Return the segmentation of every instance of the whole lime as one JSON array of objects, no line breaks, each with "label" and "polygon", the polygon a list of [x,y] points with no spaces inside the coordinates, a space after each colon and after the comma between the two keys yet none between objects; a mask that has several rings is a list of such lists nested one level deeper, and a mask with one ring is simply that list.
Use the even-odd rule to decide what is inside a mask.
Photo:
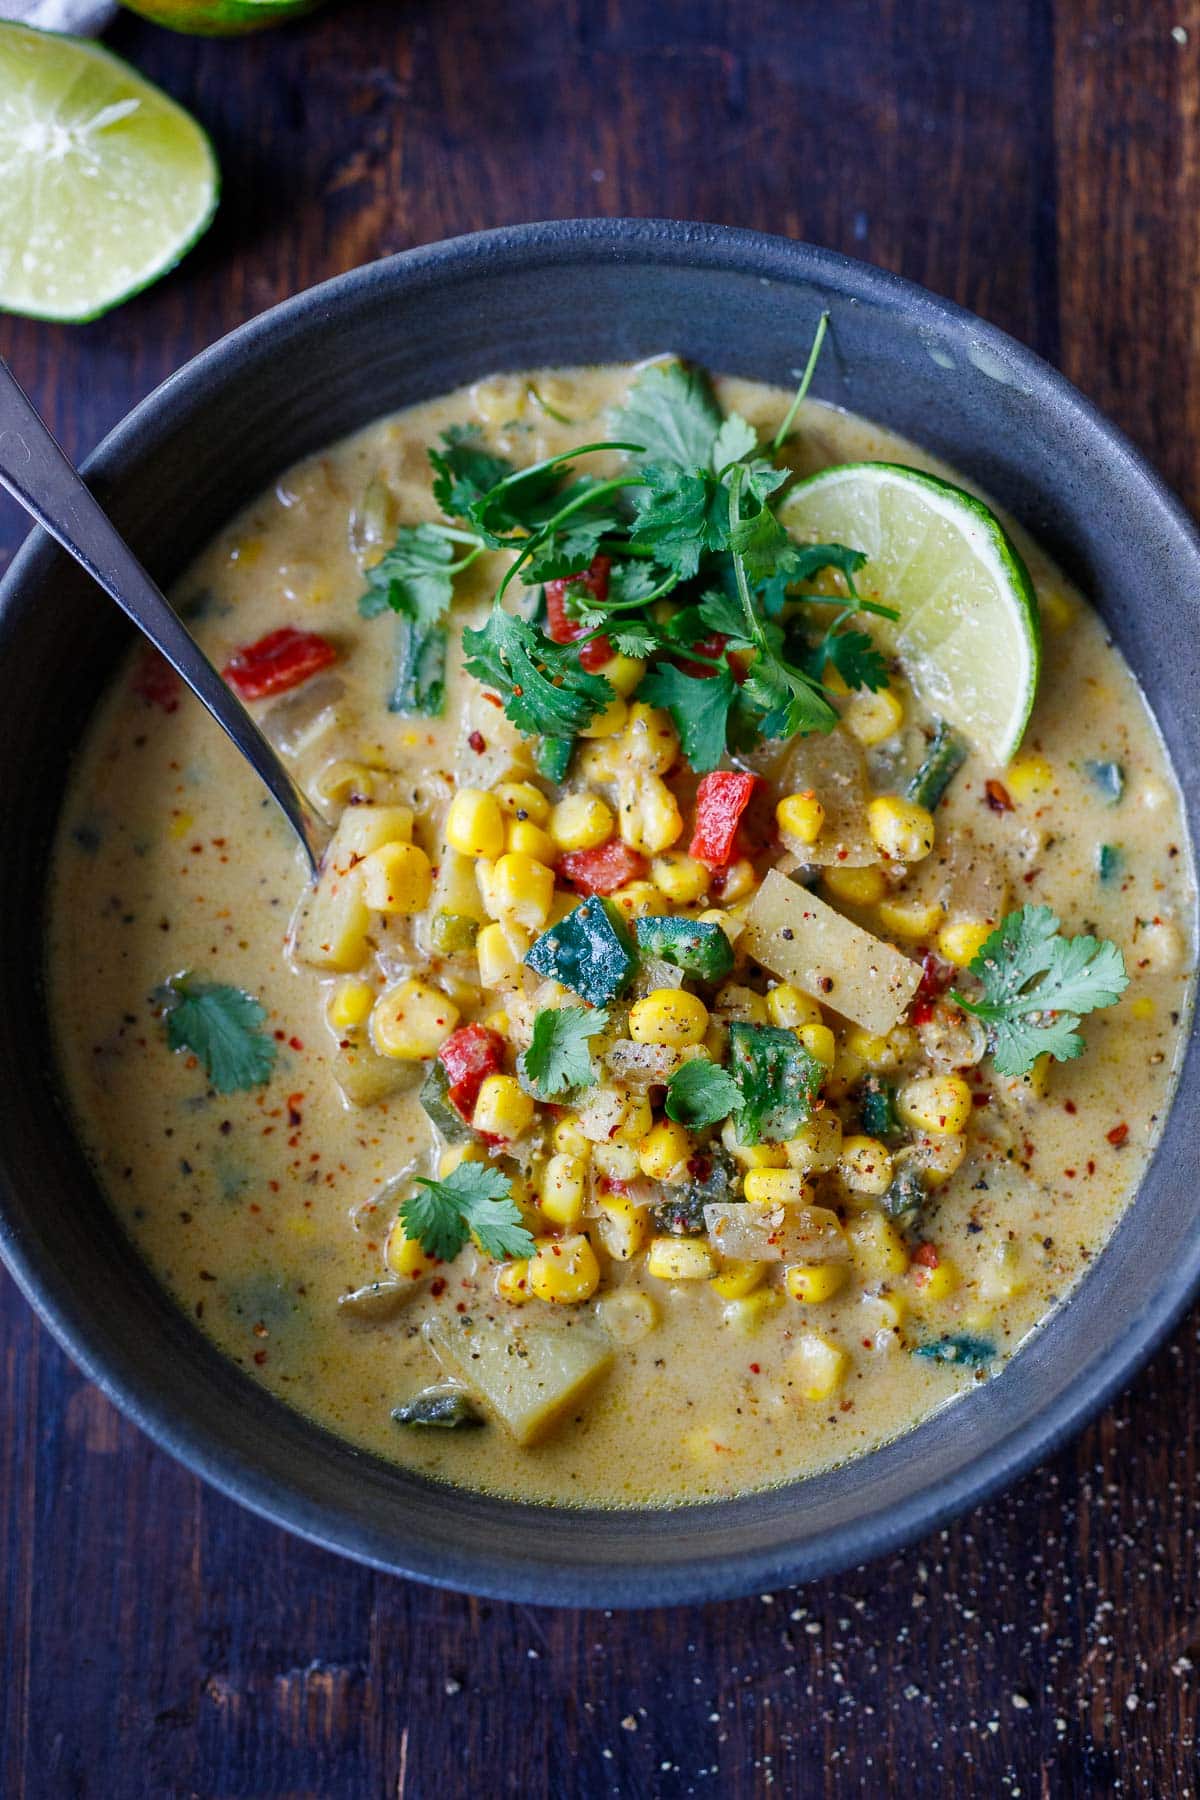
[{"label": "whole lime", "polygon": [[275,25],[314,9],[321,0],[121,0],[127,7],[153,22],[185,34],[222,36],[243,34]]}]

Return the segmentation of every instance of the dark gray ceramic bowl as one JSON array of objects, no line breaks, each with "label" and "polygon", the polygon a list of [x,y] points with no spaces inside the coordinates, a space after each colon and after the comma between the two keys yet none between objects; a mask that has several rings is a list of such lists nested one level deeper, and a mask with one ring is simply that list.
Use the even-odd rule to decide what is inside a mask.
[{"label": "dark gray ceramic bowl", "polygon": [[[435,1486],[354,1450],[285,1408],[218,1355],[160,1290],[116,1226],[72,1136],[60,1103],[40,976],[46,856],[72,752],[127,632],[117,613],[44,538],[33,538],[0,588],[0,767],[7,771],[0,891],[1,1249],[20,1285],[77,1363],[157,1441],[226,1492],[290,1529],[382,1568],[495,1597],[589,1605],[646,1605],[740,1594],[846,1567],[891,1549],[990,1494],[1059,1444],[1124,1383],[1175,1322],[1200,1282],[1200,1235],[1194,1227],[1196,1045],[1189,1052],[1180,1098],[1140,1195],[1073,1298],[1000,1376],[875,1455],[798,1486],[668,1513],[544,1510]],[[984,485],[1057,555],[1097,604],[1153,701],[1194,815],[1200,803],[1200,544],[1182,511],[1128,444],[1055,372],[980,320],[880,271],[795,243],[712,227],[595,220],[532,226],[443,243],[350,273],[273,310],[202,354],[137,409],[90,460],[90,478],[150,570],[168,584],[217,527],[288,463],[379,415],[501,368],[639,358],[671,347],[717,370],[790,384],[824,307],[834,321],[814,391],[909,434]]]}]

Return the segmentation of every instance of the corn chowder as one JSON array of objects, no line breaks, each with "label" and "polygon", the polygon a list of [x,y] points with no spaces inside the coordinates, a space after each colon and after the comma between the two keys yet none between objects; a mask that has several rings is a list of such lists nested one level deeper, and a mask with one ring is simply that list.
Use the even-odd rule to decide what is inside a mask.
[{"label": "corn chowder", "polygon": [[671,1504],[780,1482],[859,1456],[996,1372],[1095,1257],[1138,1184],[1166,1113],[1190,1007],[1192,870],[1176,786],[1145,702],[1098,619],[1052,566],[910,444],[817,402],[663,363],[495,378],[384,421],[289,472],[218,538],[178,587],[178,606],[334,827],[316,886],[256,780],[162,664],[140,651],[105,701],[83,748],[57,843],[48,964],[67,1087],[83,1139],[128,1234],[172,1293],[228,1356],[281,1397],[360,1446],[445,1480],[557,1504]]}]

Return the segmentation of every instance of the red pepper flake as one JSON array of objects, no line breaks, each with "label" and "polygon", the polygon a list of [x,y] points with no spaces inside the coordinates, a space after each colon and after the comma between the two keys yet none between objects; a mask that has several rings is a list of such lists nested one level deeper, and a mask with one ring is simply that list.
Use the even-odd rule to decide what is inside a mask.
[{"label": "red pepper flake", "polygon": [[181,678],[160,653],[148,645],[139,659],[132,681],[133,692],[149,704],[157,706],[167,713],[173,713],[178,708],[182,692]]},{"label": "red pepper flake", "polygon": [[474,729],[468,736],[467,742],[471,750],[478,754],[482,754],[486,748],[486,741],[482,733]]},{"label": "red pepper flake", "polygon": [[446,1291],[447,1285],[445,1278],[437,1277],[431,1281],[429,1291],[433,1297],[438,1298]]},{"label": "red pepper flake", "polygon": [[1122,1147],[1129,1137],[1129,1128],[1127,1123],[1122,1122],[1108,1131],[1106,1135],[1108,1143],[1114,1147]]},{"label": "red pepper flake", "polygon": [[303,1041],[297,1036],[292,1036],[287,1040],[290,1048],[296,1052],[302,1052],[304,1049]]},{"label": "red pepper flake", "polygon": [[267,1362],[268,1358],[268,1353],[265,1349],[254,1352],[253,1360],[256,1365],[261,1366]]},{"label": "red pepper flake", "polygon": [[1077,1111],[1076,1103],[1072,1099],[1068,1099],[1063,1102],[1064,1111],[1071,1115],[1075,1115]]},{"label": "red pepper flake", "polygon": [[989,778],[985,784],[985,801],[989,808],[996,814],[1009,813],[1014,810],[1011,798],[1007,790],[999,780]]},{"label": "red pepper flake", "polygon": [[[582,588],[601,605],[607,600],[612,559],[598,554],[587,570],[545,583],[545,594],[548,634],[555,644],[567,644],[587,635],[590,628],[569,616],[567,609],[567,593],[572,588]],[[580,665],[589,672],[597,672],[614,654],[609,638],[602,635],[582,645],[580,651]]]},{"label": "red pepper flake", "polygon": [[1074,1168],[1066,1168],[1064,1171],[1064,1175],[1068,1178],[1074,1179],[1078,1171]]},{"label": "red pepper flake", "polygon": [[761,1367],[759,1363],[756,1362],[749,1365],[750,1370],[753,1374],[757,1375],[761,1373]]},{"label": "red pepper flake", "polygon": [[939,1266],[940,1258],[937,1248],[931,1243],[922,1243],[913,1254],[912,1260],[913,1264],[931,1270]]},{"label": "red pepper flake", "polygon": [[986,1092],[975,1092],[972,1096],[972,1103],[973,1107],[981,1108],[990,1105],[992,1096]]},{"label": "red pepper flake", "polygon": [[246,699],[260,699],[290,691],[336,660],[337,652],[329,642],[318,634],[285,626],[267,634],[256,642],[236,650],[222,671],[223,676]]}]

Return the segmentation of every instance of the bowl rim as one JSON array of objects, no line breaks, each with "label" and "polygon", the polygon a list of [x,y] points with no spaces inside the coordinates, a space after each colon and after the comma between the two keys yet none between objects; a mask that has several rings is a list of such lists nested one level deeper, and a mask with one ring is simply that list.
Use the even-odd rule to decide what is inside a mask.
[{"label": "bowl rim", "polygon": [[[988,1500],[1071,1438],[1123,1388],[1167,1338],[1200,1288],[1200,1234],[1139,1317],[1028,1420],[1012,1428],[937,1491],[921,1490],[883,1516],[871,1514],[801,1545],[723,1552],[701,1550],[695,1560],[655,1570],[556,1572],[552,1591],[535,1563],[494,1565],[483,1551],[451,1553],[407,1545],[385,1555],[375,1535],[252,1465],[208,1428],[153,1395],[136,1374],[115,1375],[91,1346],[87,1319],[57,1284],[55,1269],[13,1229],[4,1200],[9,1178],[0,1170],[0,1254],[24,1296],[83,1374],[160,1447],[223,1493],[275,1525],[373,1568],[487,1598],[567,1606],[635,1608],[729,1598],[822,1576],[888,1554]],[[124,416],[80,466],[87,477],[111,479],[184,398],[199,400],[208,384],[234,380],[240,367],[260,357],[280,331],[336,311],[347,296],[377,288],[433,286],[458,272],[609,260],[746,274],[791,285],[799,276],[948,333],[991,355],[1038,396],[1040,408],[1056,403],[1073,414],[1119,466],[1121,474],[1187,543],[1200,569],[1200,537],[1180,502],[1120,430],[1057,370],[1000,328],[901,276],[820,246],[742,228],[656,219],[605,218],[530,222],[447,238],[356,267],[288,298],[242,324],[188,360]],[[36,527],[20,547],[0,585],[0,617],[57,547]],[[698,1504],[707,1510],[729,1503],[719,1499]]]}]

